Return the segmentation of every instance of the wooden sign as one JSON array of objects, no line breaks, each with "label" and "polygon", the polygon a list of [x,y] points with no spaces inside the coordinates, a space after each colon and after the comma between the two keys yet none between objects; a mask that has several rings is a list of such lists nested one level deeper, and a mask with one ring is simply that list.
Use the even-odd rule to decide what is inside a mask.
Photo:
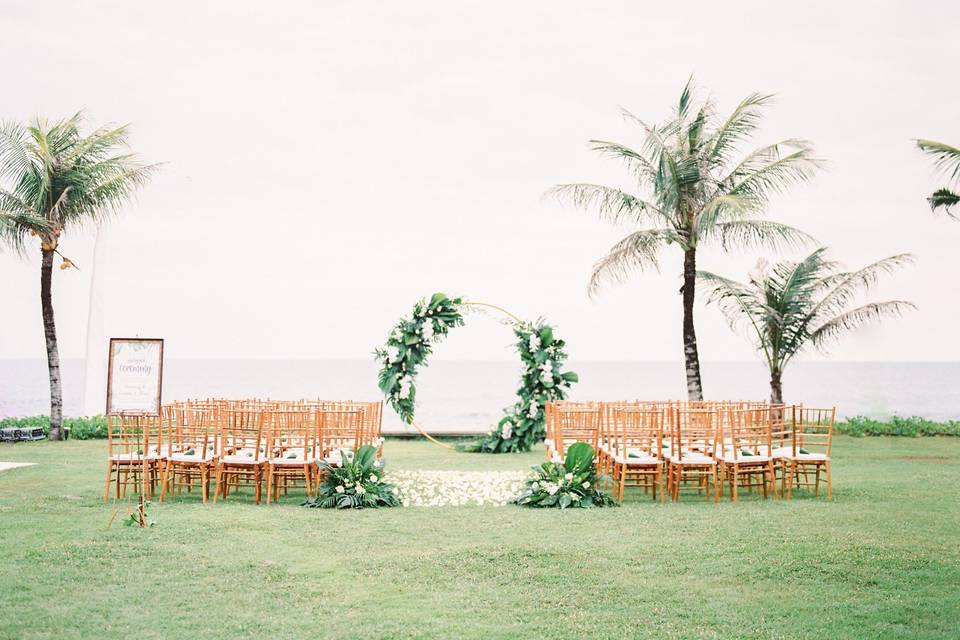
[{"label": "wooden sign", "polygon": [[125,414],[158,416],[160,412],[162,385],[163,355],[163,339],[111,338],[109,347],[107,393],[107,415]]}]

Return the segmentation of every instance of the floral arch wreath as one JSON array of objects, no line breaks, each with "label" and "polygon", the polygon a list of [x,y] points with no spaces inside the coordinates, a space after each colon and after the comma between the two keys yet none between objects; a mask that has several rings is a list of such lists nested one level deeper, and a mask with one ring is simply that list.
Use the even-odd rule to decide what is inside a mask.
[{"label": "floral arch wreath", "polygon": [[545,437],[545,406],[547,402],[564,399],[570,386],[579,380],[576,373],[560,371],[567,357],[564,341],[555,337],[553,328],[541,319],[534,322],[523,321],[501,308],[491,304],[465,301],[461,298],[450,298],[442,293],[436,293],[428,299],[424,298],[416,303],[410,316],[401,318],[392,329],[385,345],[375,351],[376,360],[382,363],[378,383],[388,402],[404,422],[411,425],[432,441],[443,446],[414,422],[416,394],[416,377],[420,368],[426,365],[434,344],[446,336],[450,329],[464,324],[463,309],[467,307],[492,309],[504,315],[507,323],[511,325],[517,341],[515,346],[525,367],[517,393],[518,402],[504,409],[504,415],[488,434],[467,448],[473,451],[493,453],[528,451]]}]

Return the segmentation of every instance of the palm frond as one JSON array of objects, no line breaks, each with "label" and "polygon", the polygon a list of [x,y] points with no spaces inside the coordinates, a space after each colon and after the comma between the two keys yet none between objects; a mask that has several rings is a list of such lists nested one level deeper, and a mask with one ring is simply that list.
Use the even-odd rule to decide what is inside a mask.
[{"label": "palm frond", "polygon": [[771,102],[773,96],[756,93],[752,93],[742,100],[726,120],[716,130],[711,137],[709,157],[712,161],[716,162],[722,159],[742,141],[752,135],[759,125],[762,109]]},{"label": "palm frond", "polygon": [[821,165],[822,161],[814,157],[811,148],[795,148],[792,152],[785,155],[778,155],[773,159],[754,168],[749,167],[731,175],[722,183],[727,193],[751,196],[758,205],[765,205],[772,194],[784,191],[787,187],[809,180]]},{"label": "palm frond", "polygon": [[613,141],[595,140],[590,140],[591,150],[596,151],[607,157],[623,161],[630,171],[634,173],[640,181],[648,180],[656,175],[657,169],[651,161],[640,153],[626,146]]},{"label": "palm frond", "polygon": [[924,152],[932,156],[934,159],[935,166],[949,176],[951,180],[960,179],[960,148],[955,147],[944,143],[930,140],[920,139],[916,141],[919,148]]},{"label": "palm frond", "polygon": [[835,342],[846,333],[858,329],[867,324],[879,322],[885,318],[900,317],[908,310],[915,310],[916,306],[911,302],[900,300],[892,300],[883,302],[869,303],[843,313],[829,320],[811,332],[810,339],[814,346],[821,350],[825,349],[828,344]]},{"label": "palm frond", "polygon": [[943,208],[944,212],[950,217],[956,219],[956,217],[952,212],[950,208],[960,203],[960,195],[946,188],[942,188],[937,190],[927,199],[930,204],[932,210],[935,211],[939,208]]},{"label": "palm frond", "polygon": [[659,271],[659,251],[667,244],[680,241],[680,237],[671,229],[649,229],[632,233],[615,244],[606,255],[594,264],[587,292],[592,296],[597,293],[605,282],[623,282],[632,271],[653,269]]},{"label": "palm frond", "polygon": [[725,251],[732,247],[743,249],[763,247],[767,247],[777,250],[785,248],[797,248],[814,243],[815,239],[799,229],[773,221],[752,219],[715,223],[709,229],[706,235],[718,237],[722,247]]},{"label": "palm frond", "polygon": [[596,211],[602,219],[618,224],[627,220],[638,223],[655,219],[668,224],[673,224],[673,220],[656,206],[622,190],[597,184],[580,183],[558,185],[548,190],[544,195],[586,210]]}]

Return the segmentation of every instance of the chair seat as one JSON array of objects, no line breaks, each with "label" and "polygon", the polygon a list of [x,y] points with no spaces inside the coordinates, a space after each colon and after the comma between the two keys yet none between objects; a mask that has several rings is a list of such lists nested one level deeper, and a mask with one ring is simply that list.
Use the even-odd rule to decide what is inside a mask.
[{"label": "chair seat", "polygon": [[252,455],[227,455],[222,458],[222,463],[229,465],[241,465],[256,466],[263,463],[264,459],[261,457],[256,457]]},{"label": "chair seat", "polygon": [[198,463],[209,462],[213,459],[212,455],[204,455],[181,453],[176,453],[169,456],[168,459],[173,462],[190,463]]},{"label": "chair seat", "polygon": [[[127,453],[125,454],[114,454],[110,457],[112,461],[119,462],[142,462],[143,458],[142,454],[134,453]],[[148,455],[148,460],[155,459],[157,458],[154,456]]]},{"label": "chair seat", "polygon": [[730,464],[744,465],[746,466],[760,464],[767,464],[772,459],[768,456],[755,455],[749,456],[744,455],[741,453],[736,456],[731,452],[727,452],[723,457],[723,463]]},{"label": "chair seat", "polygon": [[799,462],[828,462],[829,458],[826,454],[820,453],[798,453],[795,455],[786,456],[791,460],[795,460]]},{"label": "chair seat", "polygon": [[276,466],[302,466],[308,464],[312,464],[315,462],[315,458],[311,457],[305,459],[301,457],[292,458],[280,457],[276,457],[269,460],[269,464]]},{"label": "chair seat", "polygon": [[611,454],[617,464],[625,464],[628,466],[648,466],[660,464],[662,460],[654,456],[644,453],[638,453],[630,452],[624,457],[621,451]]},{"label": "chair seat", "polygon": [[685,454],[681,459],[679,456],[675,455],[670,456],[669,461],[673,464],[696,466],[709,466],[714,465],[718,462],[714,458],[700,453],[693,453],[689,454]]}]

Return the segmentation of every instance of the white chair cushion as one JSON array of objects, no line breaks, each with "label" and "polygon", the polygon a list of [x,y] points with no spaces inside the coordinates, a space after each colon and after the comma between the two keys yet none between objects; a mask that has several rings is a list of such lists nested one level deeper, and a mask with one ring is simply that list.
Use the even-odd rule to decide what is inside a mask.
[{"label": "white chair cushion", "polygon": [[683,455],[682,459],[676,455],[672,455],[669,459],[672,464],[691,465],[700,466],[715,465],[717,460],[701,453],[688,453]]},{"label": "white chair cushion", "polygon": [[175,462],[179,462],[198,463],[208,461],[212,458],[212,455],[199,455],[196,453],[191,454],[183,453],[176,453],[171,455],[168,459]]},{"label": "white chair cushion", "polygon": [[625,464],[628,466],[644,466],[660,464],[662,462],[660,459],[645,453],[630,453],[625,457],[620,453],[613,454],[613,456],[617,464]]},{"label": "white chair cushion", "polygon": [[119,462],[125,462],[142,461],[142,455],[135,453],[127,453],[125,454],[115,454],[111,455],[111,460]]},{"label": "white chair cushion", "polygon": [[830,460],[824,453],[797,453],[796,457],[790,454],[789,458],[802,462],[825,462]]},{"label": "white chair cushion", "polygon": [[262,463],[264,459],[251,455],[227,455],[222,458],[222,462],[225,464],[240,465],[256,465]]},{"label": "white chair cushion", "polygon": [[277,466],[301,466],[315,462],[315,459],[311,457],[306,459],[300,458],[274,458],[270,459],[269,464]]},{"label": "white chair cushion", "polygon": [[770,457],[757,455],[749,456],[738,453],[735,457],[733,452],[727,452],[723,457],[723,461],[728,464],[748,465],[753,464],[765,464],[770,461]]}]

